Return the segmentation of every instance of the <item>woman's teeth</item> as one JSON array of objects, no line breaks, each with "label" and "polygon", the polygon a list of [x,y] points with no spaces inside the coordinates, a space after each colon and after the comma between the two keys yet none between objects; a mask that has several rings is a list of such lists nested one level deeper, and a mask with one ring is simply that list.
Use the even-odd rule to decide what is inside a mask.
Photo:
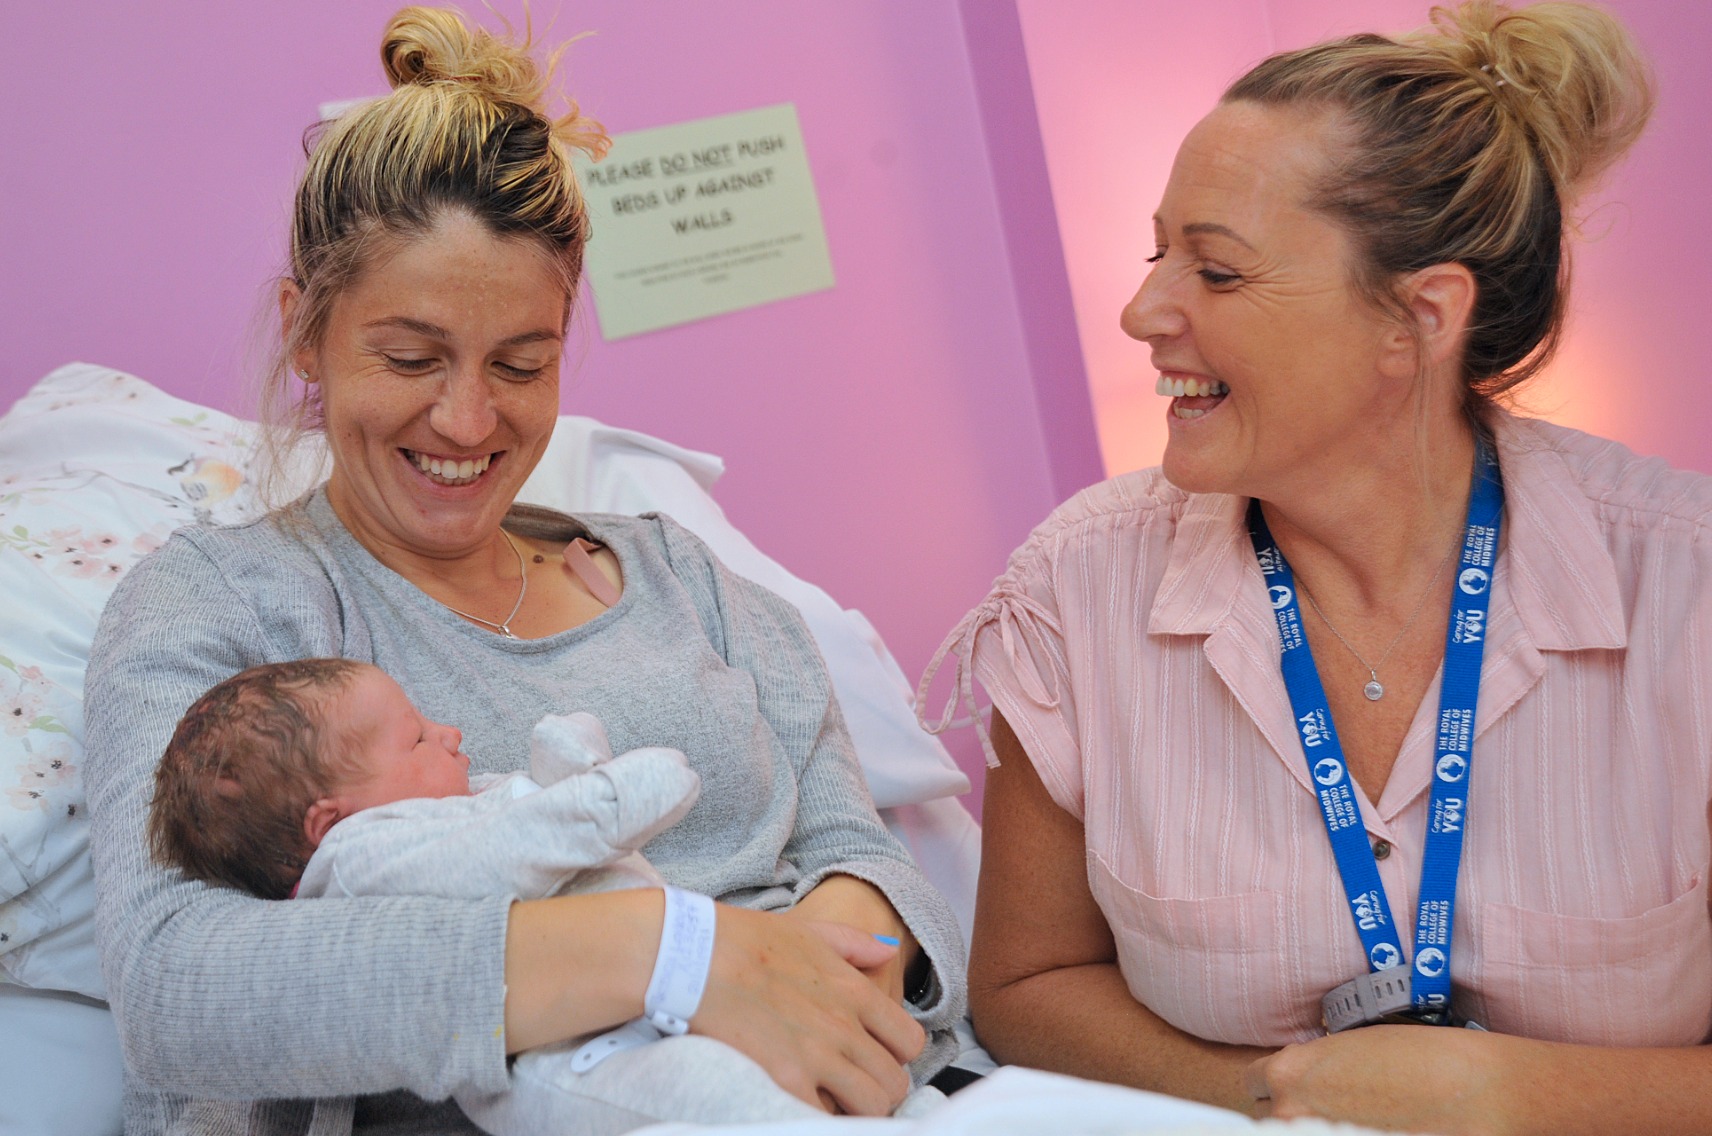
[{"label": "woman's teeth", "polygon": [[1156,394],[1167,397],[1221,397],[1229,393],[1228,385],[1219,380],[1169,379],[1161,375],[1156,384]]},{"label": "woman's teeth", "polygon": [[490,453],[478,459],[465,459],[461,461],[444,460],[412,451],[407,451],[418,468],[438,483],[448,485],[466,484],[472,482],[489,467],[492,457]]}]

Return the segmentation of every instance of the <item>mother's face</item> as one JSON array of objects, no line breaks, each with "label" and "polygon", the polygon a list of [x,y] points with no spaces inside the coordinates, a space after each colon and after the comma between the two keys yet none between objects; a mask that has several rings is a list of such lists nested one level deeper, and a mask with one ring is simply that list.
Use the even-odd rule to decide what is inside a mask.
[{"label": "mother's face", "polygon": [[1190,392],[1172,399],[1164,470],[1172,482],[1187,490],[1229,492],[1272,499],[1280,494],[1323,487],[1325,480],[1368,460],[1361,448],[1383,443],[1389,423],[1411,421],[1406,402],[1409,382],[1395,382],[1397,326],[1377,313],[1351,286],[1351,245],[1344,231],[1308,205],[1316,183],[1334,159],[1335,122],[1322,115],[1239,102],[1221,105],[1195,127],[1180,149],[1155,220],[1157,253],[1153,269],[1122,315],[1124,331],[1152,347],[1152,361],[1163,380]]},{"label": "mother's face", "polygon": [[382,255],[335,301],[321,345],[293,361],[319,386],[333,470],[328,486],[329,501],[351,533],[385,561],[389,552],[433,558],[453,558],[473,551],[489,540],[549,441],[558,413],[558,375],[568,301],[543,251],[528,241],[496,237],[472,218],[448,214],[432,231]]}]

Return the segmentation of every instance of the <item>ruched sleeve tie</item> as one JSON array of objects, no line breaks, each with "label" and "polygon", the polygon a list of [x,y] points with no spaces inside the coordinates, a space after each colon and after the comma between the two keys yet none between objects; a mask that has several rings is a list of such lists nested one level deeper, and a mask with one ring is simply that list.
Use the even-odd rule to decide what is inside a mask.
[{"label": "ruched sleeve tie", "polygon": [[[959,706],[967,706],[990,768],[999,764],[986,719],[974,696],[974,654],[983,630],[997,625],[1002,662],[1023,698],[1047,712],[1059,707],[1061,675],[1064,669],[1062,628],[1055,613],[1009,581],[1001,580],[987,598],[962,619],[939,647],[920,681],[916,698],[918,721],[929,733],[940,734],[953,726]],[[955,688],[938,721],[929,721],[926,715],[930,688],[942,664],[954,658]]]}]

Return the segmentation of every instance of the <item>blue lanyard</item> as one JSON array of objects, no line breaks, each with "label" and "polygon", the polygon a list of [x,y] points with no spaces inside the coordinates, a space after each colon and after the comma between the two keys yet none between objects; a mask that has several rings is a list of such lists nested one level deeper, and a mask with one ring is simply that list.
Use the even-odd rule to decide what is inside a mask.
[{"label": "blue lanyard", "polygon": [[[1424,849],[1411,978],[1412,1001],[1417,1010],[1436,1016],[1448,1015],[1450,1005],[1450,958],[1456,884],[1466,817],[1475,717],[1492,578],[1499,537],[1503,492],[1495,453],[1485,440],[1479,438],[1462,552],[1446,636],[1428,831]],[[1266,525],[1258,499],[1249,508],[1250,535],[1275,614],[1281,646],[1281,668],[1306,760],[1356,926],[1373,973],[1402,965],[1401,947],[1325,695],[1304,631],[1292,571]]]}]

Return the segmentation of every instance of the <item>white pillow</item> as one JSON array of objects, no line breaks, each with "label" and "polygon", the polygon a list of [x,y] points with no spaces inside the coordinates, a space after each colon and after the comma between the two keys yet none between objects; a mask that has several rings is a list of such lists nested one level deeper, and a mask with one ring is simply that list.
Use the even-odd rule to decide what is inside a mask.
[{"label": "white pillow", "polygon": [[[0,970],[15,984],[106,997],[91,940],[93,902],[81,781],[83,672],[97,618],[117,578],[178,526],[200,521],[228,523],[252,517],[262,509],[246,472],[252,453],[254,425],[175,398],[134,377],[89,364],[70,364],[41,379],[0,421],[0,741]],[[707,492],[724,468],[717,458],[584,418],[565,416],[522,498],[568,511],[666,512],[702,537],[733,569],[785,595],[802,610],[827,659],[872,791],[881,807],[928,801],[968,790],[969,783],[937,740],[916,728],[909,684],[866,621],[766,558],[728,523]]]}]

